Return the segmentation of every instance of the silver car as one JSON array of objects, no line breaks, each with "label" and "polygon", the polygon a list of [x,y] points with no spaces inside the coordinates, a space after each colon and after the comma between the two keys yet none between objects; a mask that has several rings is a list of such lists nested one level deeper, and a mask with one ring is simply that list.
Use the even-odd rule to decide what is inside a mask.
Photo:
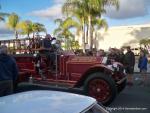
[{"label": "silver car", "polygon": [[109,113],[109,112],[105,110],[102,106],[98,105],[95,99],[90,97],[80,95],[76,94],[68,93],[64,92],[52,91],[43,91],[37,90],[39,91],[32,91],[24,92],[7,96],[3,97],[0,97],[0,113]]}]

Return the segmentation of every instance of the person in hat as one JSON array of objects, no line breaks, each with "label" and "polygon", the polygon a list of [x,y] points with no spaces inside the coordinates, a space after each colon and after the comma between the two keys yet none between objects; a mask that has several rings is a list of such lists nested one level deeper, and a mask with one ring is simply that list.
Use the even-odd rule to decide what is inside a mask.
[{"label": "person in hat", "polygon": [[129,45],[127,48],[127,51],[124,57],[124,63],[127,75],[128,81],[128,85],[132,86],[133,84],[133,76],[134,70],[135,60],[135,56],[133,52],[131,50]]}]

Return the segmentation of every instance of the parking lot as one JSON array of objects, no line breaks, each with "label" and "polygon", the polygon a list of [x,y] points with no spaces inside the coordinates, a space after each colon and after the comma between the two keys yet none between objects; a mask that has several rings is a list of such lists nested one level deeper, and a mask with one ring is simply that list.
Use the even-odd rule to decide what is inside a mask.
[{"label": "parking lot", "polygon": [[124,91],[120,93],[112,104],[108,107],[106,108],[113,113],[150,113],[150,74],[148,74],[149,78],[148,80],[148,84],[146,86],[140,85],[139,84],[141,80],[141,78],[140,74],[134,74],[134,85],[131,87],[127,86]]}]

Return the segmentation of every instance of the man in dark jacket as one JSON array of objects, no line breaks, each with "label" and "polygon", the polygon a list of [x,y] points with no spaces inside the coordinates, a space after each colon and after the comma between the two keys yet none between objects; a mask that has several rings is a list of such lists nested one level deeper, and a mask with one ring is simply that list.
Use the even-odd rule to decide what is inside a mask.
[{"label": "man in dark jacket", "polygon": [[124,48],[121,48],[119,52],[119,62],[123,64],[124,65],[125,54],[124,53]]},{"label": "man in dark jacket", "polygon": [[42,43],[42,47],[43,49],[42,53],[46,55],[49,63],[49,60],[51,64],[50,65],[50,69],[53,70],[56,58],[56,55],[54,51],[54,47],[53,47],[51,42],[54,40],[56,40],[56,38],[52,38],[50,34],[47,34],[44,39],[43,39],[41,43]]},{"label": "man in dark jacket", "polygon": [[134,72],[135,59],[135,55],[134,54],[131,50],[130,47],[127,47],[127,53],[125,54],[124,61],[125,59],[124,63],[126,70],[126,72],[128,76],[128,83],[129,85],[133,85],[133,83],[132,80],[133,82],[132,78],[133,80],[132,75]]},{"label": "man in dark jacket", "polygon": [[47,34],[43,40],[42,39],[40,43],[42,44],[40,44],[42,48],[43,47],[45,49],[50,49],[48,50],[52,49],[51,40],[52,38],[50,34]]},{"label": "man in dark jacket", "polygon": [[15,61],[12,57],[7,54],[7,46],[4,46],[4,45],[0,47],[0,96],[3,96],[13,93],[13,84],[16,80],[18,76],[18,69]]}]

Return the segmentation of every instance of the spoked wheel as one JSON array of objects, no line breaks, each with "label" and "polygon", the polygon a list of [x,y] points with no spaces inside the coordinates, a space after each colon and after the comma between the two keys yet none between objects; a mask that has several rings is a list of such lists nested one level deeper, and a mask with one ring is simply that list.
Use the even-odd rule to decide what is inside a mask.
[{"label": "spoked wheel", "polygon": [[107,105],[111,103],[114,99],[116,97],[117,91],[115,84],[115,83],[112,79],[112,78],[102,73],[96,72],[98,73],[95,73],[91,75],[90,76],[85,82],[84,89],[87,95],[88,95],[94,98],[99,102],[100,102],[105,105]]}]

